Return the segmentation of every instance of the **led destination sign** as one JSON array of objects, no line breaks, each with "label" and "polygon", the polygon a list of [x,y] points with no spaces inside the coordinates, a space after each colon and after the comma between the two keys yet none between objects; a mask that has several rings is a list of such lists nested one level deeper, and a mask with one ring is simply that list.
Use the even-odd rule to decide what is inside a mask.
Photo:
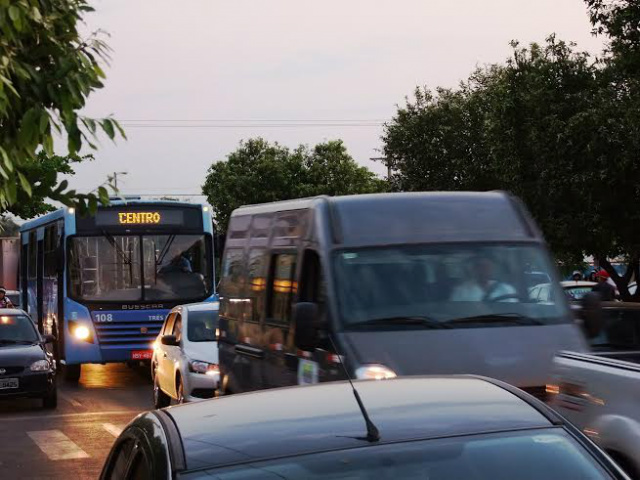
[{"label": "led destination sign", "polygon": [[99,211],[96,213],[95,222],[96,226],[107,227],[141,227],[180,226],[184,225],[184,211],[175,209],[133,210],[129,210],[125,211],[116,209]]},{"label": "led destination sign", "polygon": [[162,216],[160,212],[119,212],[118,217],[119,223],[123,225],[156,224],[160,224],[162,220]]}]

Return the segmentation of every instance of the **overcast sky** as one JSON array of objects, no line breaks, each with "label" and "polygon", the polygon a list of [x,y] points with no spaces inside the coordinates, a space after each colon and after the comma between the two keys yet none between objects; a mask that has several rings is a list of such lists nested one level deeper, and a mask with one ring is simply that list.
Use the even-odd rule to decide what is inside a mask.
[{"label": "overcast sky", "polygon": [[[503,61],[510,54],[509,40],[517,39],[524,43],[541,40],[554,31],[559,38],[577,42],[580,48],[596,53],[602,49],[601,40],[592,38],[583,0],[327,0],[315,2],[300,0],[101,0],[93,3],[98,11],[87,18],[86,31],[102,29],[110,33],[109,44],[114,50],[105,88],[89,97],[86,114],[97,117],[111,114],[123,121],[129,138],[114,145],[104,139],[93,163],[80,166],[73,182],[75,187],[87,191],[103,181],[110,171],[128,171],[120,180],[123,193],[198,193],[209,166],[236,148],[241,139],[259,136],[290,146],[341,138],[357,161],[382,174],[385,168],[368,160],[379,155],[381,126],[417,85],[454,86],[478,65]],[[351,120],[358,126],[330,125]],[[299,126],[310,121],[323,125]]]}]

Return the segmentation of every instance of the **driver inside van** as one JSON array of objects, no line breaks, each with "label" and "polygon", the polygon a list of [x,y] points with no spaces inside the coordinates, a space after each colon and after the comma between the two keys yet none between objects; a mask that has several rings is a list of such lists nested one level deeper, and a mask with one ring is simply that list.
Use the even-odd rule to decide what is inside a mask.
[{"label": "driver inside van", "polygon": [[451,301],[472,302],[488,301],[505,302],[518,302],[516,289],[512,285],[500,281],[495,278],[495,264],[494,260],[487,256],[478,256],[472,259],[471,264],[470,278],[453,289],[450,297]]}]

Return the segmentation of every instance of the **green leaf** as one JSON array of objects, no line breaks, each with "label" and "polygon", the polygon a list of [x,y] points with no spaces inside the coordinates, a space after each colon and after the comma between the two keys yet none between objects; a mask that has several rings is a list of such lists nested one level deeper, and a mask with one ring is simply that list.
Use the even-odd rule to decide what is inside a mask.
[{"label": "green leaf", "polygon": [[16,202],[18,193],[17,187],[17,183],[14,181],[8,181],[6,184],[5,190],[8,203],[12,204]]},{"label": "green leaf", "polygon": [[98,196],[102,205],[107,205],[110,203],[109,194],[106,188],[102,186],[98,188]]},{"label": "green leaf", "polygon": [[22,188],[27,194],[30,198],[32,195],[32,187],[28,180],[27,179],[22,173],[18,171],[17,173]]},{"label": "green leaf", "polygon": [[23,26],[22,17],[22,12],[19,7],[15,5],[11,5],[8,11],[10,19],[11,19],[16,30],[21,31]]},{"label": "green leaf", "polygon": [[115,136],[115,132],[113,122],[109,119],[105,119],[100,122],[100,123],[104,132],[106,133],[111,140],[113,140]]}]

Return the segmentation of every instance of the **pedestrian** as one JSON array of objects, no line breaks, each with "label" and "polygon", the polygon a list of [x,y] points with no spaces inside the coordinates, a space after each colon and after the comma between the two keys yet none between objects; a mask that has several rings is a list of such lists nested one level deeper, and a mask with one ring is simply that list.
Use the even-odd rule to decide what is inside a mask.
[{"label": "pedestrian", "polygon": [[2,286],[0,286],[0,308],[15,308],[11,301],[6,295],[6,289]]},{"label": "pedestrian", "polygon": [[609,274],[605,270],[601,270],[597,272],[596,276],[598,284],[593,287],[592,291],[598,293],[602,301],[611,301],[615,300],[616,296],[616,288],[609,283]]},{"label": "pedestrian", "polygon": [[583,278],[582,274],[579,270],[575,270],[572,274],[572,280],[576,282],[583,280]]},{"label": "pedestrian", "polygon": [[597,282],[597,274],[595,270],[593,271],[591,271],[588,277],[588,280],[591,282]]}]

